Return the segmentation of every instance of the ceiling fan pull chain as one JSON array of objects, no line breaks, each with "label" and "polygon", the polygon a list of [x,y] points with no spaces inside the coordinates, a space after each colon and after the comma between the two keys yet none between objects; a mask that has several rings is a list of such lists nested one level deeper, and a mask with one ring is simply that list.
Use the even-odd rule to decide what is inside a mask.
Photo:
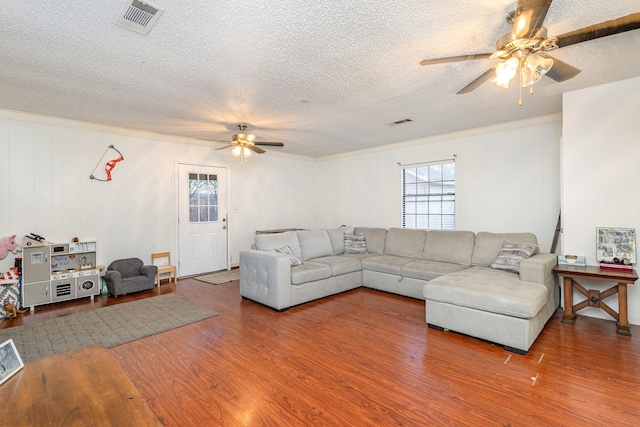
[{"label": "ceiling fan pull chain", "polygon": [[519,101],[518,105],[521,106],[522,106],[522,76],[524,69],[524,63],[521,59],[520,62],[519,84],[518,82],[519,89]]}]

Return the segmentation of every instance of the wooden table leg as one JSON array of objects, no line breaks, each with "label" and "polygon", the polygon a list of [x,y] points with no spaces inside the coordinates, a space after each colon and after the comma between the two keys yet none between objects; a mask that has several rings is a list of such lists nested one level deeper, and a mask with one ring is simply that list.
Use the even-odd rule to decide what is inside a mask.
[{"label": "wooden table leg", "polygon": [[564,277],[564,313],[561,323],[574,324],[575,320],[575,315],[573,312],[573,304],[572,300],[573,290],[573,279],[568,277]]},{"label": "wooden table leg", "polygon": [[628,319],[627,283],[618,283],[618,290],[619,318],[617,326],[617,332],[618,334],[630,336],[631,335],[630,330]]}]

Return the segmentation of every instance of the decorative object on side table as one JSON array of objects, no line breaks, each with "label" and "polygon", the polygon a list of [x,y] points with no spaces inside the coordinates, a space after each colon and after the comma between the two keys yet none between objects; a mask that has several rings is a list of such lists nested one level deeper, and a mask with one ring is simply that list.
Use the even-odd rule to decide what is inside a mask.
[{"label": "decorative object on side table", "polygon": [[597,244],[596,245],[596,259],[600,264],[600,268],[625,271],[633,271],[633,266],[636,262],[636,236],[634,228],[597,227],[596,231]]},{"label": "decorative object on side table", "polygon": [[559,256],[558,257],[558,265],[564,265],[585,266],[586,264],[586,257],[584,256],[570,255],[561,255]]},{"label": "decorative object on side table", "polygon": [[14,344],[12,339],[10,339],[0,344],[0,384],[2,384],[12,376],[19,370],[23,368],[24,364]]}]

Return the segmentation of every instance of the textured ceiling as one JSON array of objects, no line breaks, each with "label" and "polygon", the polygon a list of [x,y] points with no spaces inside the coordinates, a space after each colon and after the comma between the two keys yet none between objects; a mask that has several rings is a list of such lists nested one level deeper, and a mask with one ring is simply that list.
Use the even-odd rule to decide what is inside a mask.
[{"label": "textured ceiling", "polygon": [[[0,108],[209,140],[229,140],[238,122],[246,122],[261,141],[283,141],[286,147],[267,150],[314,157],[321,157],[417,138],[560,112],[564,92],[640,76],[640,29],[552,51],[553,56],[582,70],[576,78],[560,83],[547,78],[536,84],[533,97],[523,90],[523,107],[518,107],[518,85],[505,90],[489,83],[466,95],[455,93],[493,65],[497,60],[480,60],[422,67],[421,59],[494,51],[496,40],[511,29],[504,17],[515,8],[516,0],[461,0],[457,1],[389,0],[380,3],[369,0],[255,0],[201,1],[155,0],[150,2],[166,11],[146,37],[114,24],[124,2],[78,0],[34,2],[3,0],[0,15]],[[551,36],[640,11],[639,0],[554,0],[544,23]],[[407,117],[413,122],[393,126],[388,123]]]}]

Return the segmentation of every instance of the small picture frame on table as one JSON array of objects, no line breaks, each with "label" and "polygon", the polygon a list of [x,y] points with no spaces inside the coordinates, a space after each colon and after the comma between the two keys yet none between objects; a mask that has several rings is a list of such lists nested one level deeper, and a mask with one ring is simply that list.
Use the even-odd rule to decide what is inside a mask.
[{"label": "small picture frame on table", "polygon": [[636,264],[636,234],[634,228],[624,228],[598,227],[596,230],[596,246],[597,250],[596,255],[597,261],[609,263],[628,264]]},{"label": "small picture frame on table", "polygon": [[12,339],[10,339],[0,344],[0,385],[6,381],[18,371],[24,367],[24,364],[18,352]]}]

